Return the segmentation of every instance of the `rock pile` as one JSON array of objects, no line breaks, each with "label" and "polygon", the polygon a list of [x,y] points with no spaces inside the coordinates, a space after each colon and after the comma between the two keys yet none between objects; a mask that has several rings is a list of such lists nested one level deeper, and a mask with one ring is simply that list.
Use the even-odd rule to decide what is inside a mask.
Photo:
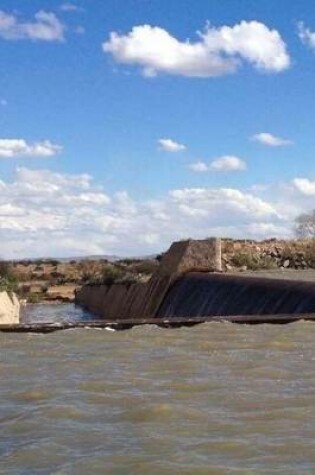
[{"label": "rock pile", "polygon": [[283,241],[274,239],[262,242],[243,240],[222,240],[222,264],[223,270],[228,271],[235,269],[246,271],[247,270],[273,269],[308,269],[315,268],[315,240],[293,241]]}]

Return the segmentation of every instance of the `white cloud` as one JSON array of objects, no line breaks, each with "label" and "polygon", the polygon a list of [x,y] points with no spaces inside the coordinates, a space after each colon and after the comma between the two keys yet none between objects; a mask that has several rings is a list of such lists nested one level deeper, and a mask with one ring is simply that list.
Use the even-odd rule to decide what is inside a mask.
[{"label": "white cloud", "polygon": [[25,39],[47,41],[47,42],[56,41],[64,41],[64,36],[65,26],[60,21],[54,13],[41,10],[36,13],[33,21],[27,22],[21,21],[16,14],[7,13],[1,10],[0,11],[0,38],[7,40],[20,40]]},{"label": "white cloud", "polygon": [[285,44],[278,31],[269,29],[265,24],[255,21],[242,21],[232,27],[224,26],[217,28],[208,24],[204,32],[198,32],[199,41],[193,42],[189,40],[179,41],[163,28],[146,25],[135,26],[127,35],[121,35],[116,32],[112,32],[108,40],[103,43],[102,47],[104,52],[112,55],[116,62],[140,66],[145,76],[152,77],[159,73],[163,73],[193,77],[212,77],[232,73],[238,70],[244,62],[248,62],[257,70],[273,72],[279,72],[288,68],[290,64],[290,58]]},{"label": "white cloud", "polygon": [[60,5],[60,10],[67,12],[77,12],[82,10],[82,8],[77,5],[76,5],[72,3],[62,3],[64,4]]},{"label": "white cloud", "polygon": [[195,172],[200,172],[200,173],[212,171],[223,171],[221,172],[230,171],[239,171],[246,170],[246,163],[239,158],[235,156],[231,156],[227,155],[228,156],[223,156],[216,159],[212,161],[209,165],[204,162],[200,161],[191,164],[187,167]]},{"label": "white cloud", "polygon": [[254,217],[256,218],[277,215],[277,213],[273,206],[259,198],[236,189],[225,188],[207,189],[203,188],[191,189],[187,189],[175,190],[170,193],[171,197],[175,200],[184,214],[204,216],[211,214],[214,221],[220,221],[221,217],[215,213],[219,209],[223,212],[231,213],[230,220],[234,221],[236,212],[239,215]]},{"label": "white cloud", "polygon": [[205,163],[201,161],[197,161],[199,162],[191,163],[188,167],[188,168],[195,172],[197,172],[201,173],[209,171],[209,166]]},{"label": "white cloud", "polygon": [[28,143],[23,139],[0,139],[0,158],[27,157],[50,157],[55,155],[61,151],[62,147],[58,145],[52,143],[48,140],[42,141],[43,142]]},{"label": "white cloud", "polygon": [[278,137],[266,132],[261,132],[263,133],[259,133],[252,136],[252,140],[256,141],[264,145],[265,145],[273,147],[278,147],[292,145],[293,142],[291,140],[285,139]]},{"label": "white cloud", "polygon": [[251,191],[232,188],[213,187],[174,189],[154,200],[134,200],[125,190],[109,195],[88,174],[76,175],[58,173],[47,170],[32,170],[23,167],[17,169],[14,181],[0,181],[0,230],[1,256],[11,258],[48,255],[63,256],[97,254],[135,255],[148,254],[166,249],[173,240],[191,237],[200,238],[212,235],[246,238],[262,238],[274,236],[291,237],[295,215],[312,209],[314,202],[314,182],[310,182],[312,193],[304,194],[291,183],[265,190],[258,187]]},{"label": "white cloud", "polygon": [[313,181],[312,181],[307,178],[296,178],[293,180],[293,184],[300,193],[307,196],[315,196],[315,180]]},{"label": "white cloud", "polygon": [[183,151],[186,149],[186,146],[173,140],[168,138],[163,138],[165,139],[159,139],[158,142],[161,149],[165,151],[174,153],[178,152]]},{"label": "white cloud", "polygon": [[209,170],[220,171],[241,171],[246,169],[246,163],[242,160],[239,158],[235,156],[223,156],[211,162],[210,167],[209,165]]},{"label": "white cloud", "polygon": [[315,50],[315,31],[310,30],[309,28],[305,27],[304,22],[299,22],[298,25],[298,33],[299,37],[303,44],[305,44],[311,48],[311,49]]}]

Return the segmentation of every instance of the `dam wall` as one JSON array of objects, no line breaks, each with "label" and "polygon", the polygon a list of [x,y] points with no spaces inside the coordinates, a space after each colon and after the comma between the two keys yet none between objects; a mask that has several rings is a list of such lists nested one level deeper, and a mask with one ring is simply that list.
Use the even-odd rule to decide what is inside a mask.
[{"label": "dam wall", "polygon": [[139,316],[146,318],[155,316],[169,288],[171,280],[169,276],[153,277],[146,283],[136,283],[130,284],[124,283],[108,285],[87,285],[82,287],[76,294],[76,304],[80,305],[99,317],[111,320],[139,318]]},{"label": "dam wall", "polygon": [[109,285],[86,285],[76,292],[75,302],[101,318],[105,318],[109,320],[136,318],[150,318],[156,316],[165,296],[173,281],[183,274],[194,271],[211,272],[221,270],[221,240],[217,238],[210,238],[205,240],[190,240],[174,242],[162,258],[158,269],[147,283],[116,283]]},{"label": "dam wall", "polygon": [[306,314],[315,313],[315,282],[293,281],[281,279],[262,278],[218,273],[221,268],[220,240],[212,239],[203,241],[184,241],[173,243],[169,250],[163,257],[158,269],[147,283],[118,283],[110,285],[85,285],[76,295],[76,302],[100,318],[109,320],[149,318],[170,318],[253,315]]}]

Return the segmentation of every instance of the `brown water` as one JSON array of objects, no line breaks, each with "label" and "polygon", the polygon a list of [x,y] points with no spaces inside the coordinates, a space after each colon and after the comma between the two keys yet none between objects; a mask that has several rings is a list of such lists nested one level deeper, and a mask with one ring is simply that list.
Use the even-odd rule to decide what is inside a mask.
[{"label": "brown water", "polygon": [[153,326],[140,327],[124,332],[111,332],[104,330],[73,330],[46,335],[0,334],[0,473],[19,475],[54,474],[86,475],[90,474],[149,475],[181,474],[186,475],[315,474],[315,323],[300,322],[285,326],[242,326],[226,323],[203,324],[192,328],[162,329]]}]

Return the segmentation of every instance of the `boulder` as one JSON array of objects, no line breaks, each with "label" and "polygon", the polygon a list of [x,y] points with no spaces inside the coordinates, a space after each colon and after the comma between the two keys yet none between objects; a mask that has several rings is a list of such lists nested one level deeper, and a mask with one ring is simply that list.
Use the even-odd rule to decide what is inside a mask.
[{"label": "boulder", "polygon": [[18,324],[19,322],[20,305],[18,299],[14,293],[8,293],[4,291],[0,293],[0,325],[7,324]]}]

